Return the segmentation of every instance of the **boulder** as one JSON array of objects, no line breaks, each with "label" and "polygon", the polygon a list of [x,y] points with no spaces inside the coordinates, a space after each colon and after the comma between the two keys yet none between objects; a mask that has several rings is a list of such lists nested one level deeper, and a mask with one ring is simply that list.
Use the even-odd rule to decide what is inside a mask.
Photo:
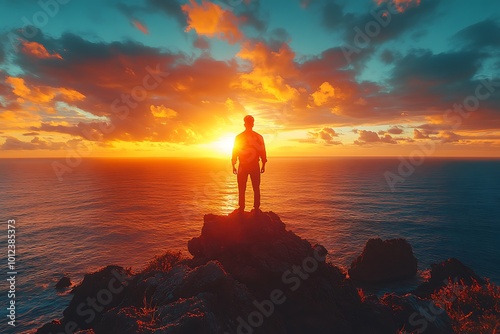
[{"label": "boulder", "polygon": [[447,285],[449,281],[456,282],[461,282],[466,285],[471,285],[475,282],[482,284],[486,282],[471,269],[455,258],[450,258],[440,263],[431,265],[430,275],[428,280],[417,287],[413,292],[414,294],[423,298],[428,298],[443,287]]},{"label": "boulder", "polygon": [[391,239],[383,241],[379,238],[369,239],[362,252],[352,263],[348,272],[351,279],[355,281],[366,283],[382,283],[413,278],[416,274],[417,270],[417,260],[413,254],[411,245],[404,239]]},{"label": "boulder", "polygon": [[64,276],[56,283],[55,288],[59,290],[64,289],[70,287],[72,283],[71,282],[70,278],[68,276]]},{"label": "boulder", "polygon": [[123,291],[128,284],[127,280],[131,278],[131,273],[119,266],[108,266],[94,273],[85,275],[83,281],[71,291],[73,297],[68,306],[63,312],[63,318],[58,321],[54,321],[41,327],[36,333],[39,334],[62,332],[74,332],[78,330],[92,329],[100,320],[103,314],[108,310],[119,305],[124,295]]}]

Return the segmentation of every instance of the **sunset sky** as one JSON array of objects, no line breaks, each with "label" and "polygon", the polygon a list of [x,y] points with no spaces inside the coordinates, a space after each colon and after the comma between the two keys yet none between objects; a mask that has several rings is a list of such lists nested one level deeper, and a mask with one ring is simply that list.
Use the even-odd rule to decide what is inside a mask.
[{"label": "sunset sky", "polygon": [[104,156],[116,157],[211,156],[228,158],[234,136],[243,130],[243,117],[248,113],[255,117],[255,130],[264,136],[269,156],[408,156],[431,145],[433,156],[500,156],[500,5],[498,0],[350,0],[222,0],[218,1],[134,0],[41,0],[2,0],[0,18],[0,157],[62,157],[77,153],[83,157]]}]

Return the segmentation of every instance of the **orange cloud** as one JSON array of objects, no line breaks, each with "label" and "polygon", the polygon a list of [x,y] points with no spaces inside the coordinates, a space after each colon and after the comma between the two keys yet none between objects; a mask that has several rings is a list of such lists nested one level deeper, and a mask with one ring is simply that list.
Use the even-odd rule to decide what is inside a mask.
[{"label": "orange cloud", "polygon": [[[18,98],[18,102],[22,103],[27,101],[36,104],[42,104],[50,102],[57,97],[66,102],[79,101],[83,100],[85,96],[76,90],[65,88],[43,87],[36,87],[32,86],[31,88],[27,86],[23,78],[11,77],[7,77],[6,82],[11,85],[12,91]],[[47,110],[51,110],[48,107]]]},{"label": "orange cloud", "polygon": [[57,95],[61,97],[61,99],[62,99],[67,102],[78,101],[85,99],[85,95],[84,95],[77,91],[72,89],[64,88],[58,88],[54,89],[59,93]]},{"label": "orange cloud", "polygon": [[45,59],[54,58],[58,59],[62,59],[62,58],[58,53],[50,54],[45,47],[41,44],[36,42],[22,41],[22,49],[24,53],[31,55],[38,58]]},{"label": "orange cloud", "polygon": [[384,3],[388,3],[389,5],[394,7],[397,11],[401,13],[405,11],[409,8],[420,6],[421,0],[376,0],[377,4],[380,5]]},{"label": "orange cloud", "polygon": [[284,102],[298,97],[299,91],[294,87],[288,84],[289,79],[296,76],[296,70],[294,60],[295,54],[287,44],[283,44],[278,51],[272,51],[263,41],[256,44],[247,43],[237,55],[241,58],[250,61],[254,67],[250,73],[242,73],[240,76],[240,86],[245,90],[271,96],[276,100]]},{"label": "orange cloud", "polygon": [[133,19],[131,20],[132,24],[139,30],[145,34],[149,34],[149,31],[147,27],[143,24],[137,20]]},{"label": "orange cloud", "polygon": [[311,96],[316,106],[320,106],[326,104],[331,98],[335,96],[335,90],[329,82],[323,82],[316,92],[314,92]]},{"label": "orange cloud", "polygon": [[191,0],[190,4],[186,4],[181,7],[183,12],[187,13],[188,19],[188,26],[185,31],[195,30],[197,34],[212,37],[216,36],[222,39],[226,40],[230,43],[234,43],[240,40],[243,36],[238,27],[238,19],[232,12],[224,10],[219,6],[206,0],[202,0],[202,4],[200,6],[195,0]]},{"label": "orange cloud", "polygon": [[151,104],[150,108],[152,113],[155,118],[162,118],[166,119],[170,118],[174,118],[177,116],[177,112],[174,110],[170,108],[168,108],[163,105],[156,106]]},{"label": "orange cloud", "polygon": [[35,87],[32,89],[27,86],[23,78],[9,77],[5,81],[12,86],[12,91],[18,98],[18,103],[23,103],[26,101],[32,102],[36,104],[43,104],[53,100],[56,95],[53,91],[47,90],[45,89],[43,90],[37,87]]},{"label": "orange cloud", "polygon": [[31,91],[26,85],[24,79],[15,77],[6,77],[6,82],[11,85],[13,89],[12,90],[14,94],[20,97],[30,96],[28,95],[32,92]]}]

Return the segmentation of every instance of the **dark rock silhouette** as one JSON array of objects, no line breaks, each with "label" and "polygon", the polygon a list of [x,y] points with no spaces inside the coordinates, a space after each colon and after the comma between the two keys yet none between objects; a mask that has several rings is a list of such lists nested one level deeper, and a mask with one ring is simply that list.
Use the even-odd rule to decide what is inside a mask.
[{"label": "dark rock silhouette", "polygon": [[45,325],[38,330],[37,333],[55,333],[67,331],[67,328],[71,328],[70,332],[74,332],[78,329],[86,329],[91,328],[101,320],[102,314],[119,305],[123,298],[122,282],[125,278],[131,278],[130,273],[124,269],[118,266],[108,266],[94,273],[85,275],[81,284],[72,289],[72,294],[74,295],[68,306],[63,312],[63,319],[60,321],[54,321]]},{"label": "dark rock silhouette", "polygon": [[446,285],[447,285],[450,280],[453,282],[461,282],[466,285],[472,285],[474,281],[480,284],[484,284],[485,282],[482,278],[475,274],[474,271],[455,258],[450,258],[440,263],[431,265],[430,276],[428,280],[417,287],[412,293],[423,298],[429,298],[434,293]]},{"label": "dark rock silhouette", "polygon": [[70,287],[72,283],[71,282],[70,278],[68,276],[64,276],[56,283],[55,288],[60,290],[63,289]]},{"label": "dark rock silhouette", "polygon": [[[108,266],[92,274],[85,275],[83,282],[72,290],[73,298],[63,313],[63,318],[44,325],[37,334],[68,332],[85,334],[142,333],[180,333],[215,334],[238,333],[300,334],[305,333],[395,333],[409,325],[413,325],[410,317],[431,301],[410,295],[401,297],[389,295],[381,299],[374,296],[361,297],[352,282],[340,269],[325,261],[326,249],[319,245],[313,245],[285,228],[285,224],[272,212],[234,213],[227,216],[206,215],[200,236],[189,240],[188,248],[193,257],[184,259],[171,253],[163,257],[160,265],[151,265],[141,272],[134,274],[118,266]],[[434,326],[447,334],[449,329],[446,314],[439,316]]]},{"label": "dark rock silhouette", "polygon": [[351,279],[361,282],[368,283],[375,283],[388,282],[412,278],[416,275],[417,269],[417,259],[414,257],[411,245],[405,239],[392,239],[383,241],[379,238],[368,240],[361,254],[357,259],[353,261],[348,272]]},{"label": "dark rock silhouette", "polygon": [[[275,290],[282,291],[285,303],[274,306],[275,311],[262,328],[263,332],[286,333],[302,333],[306,332],[325,333],[334,330],[339,333],[352,332],[356,325],[354,318],[360,311],[361,302],[356,289],[339,269],[325,262],[326,249],[320,245],[312,246],[309,242],[286,230],[285,225],[276,214],[270,212],[266,213],[258,212],[242,214],[234,213],[226,217],[206,215],[201,235],[187,243],[195,264],[200,264],[217,259],[229,274],[246,286],[257,301],[270,300],[270,293]],[[247,321],[248,313],[244,313],[240,315]]]}]

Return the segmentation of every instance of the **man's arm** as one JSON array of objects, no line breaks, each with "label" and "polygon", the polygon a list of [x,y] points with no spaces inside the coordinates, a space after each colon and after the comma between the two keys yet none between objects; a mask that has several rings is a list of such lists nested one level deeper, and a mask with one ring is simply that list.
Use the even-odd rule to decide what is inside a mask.
[{"label": "man's arm", "polygon": [[267,155],[264,140],[262,136],[261,137],[262,144],[261,148],[260,157],[262,162],[261,173],[264,173],[265,171],[265,166],[267,162]]},{"label": "man's arm", "polygon": [[232,168],[233,174],[237,174],[237,171],[235,166],[237,161],[238,153],[238,149],[237,138],[236,136],[233,147],[231,162],[232,162]]}]

